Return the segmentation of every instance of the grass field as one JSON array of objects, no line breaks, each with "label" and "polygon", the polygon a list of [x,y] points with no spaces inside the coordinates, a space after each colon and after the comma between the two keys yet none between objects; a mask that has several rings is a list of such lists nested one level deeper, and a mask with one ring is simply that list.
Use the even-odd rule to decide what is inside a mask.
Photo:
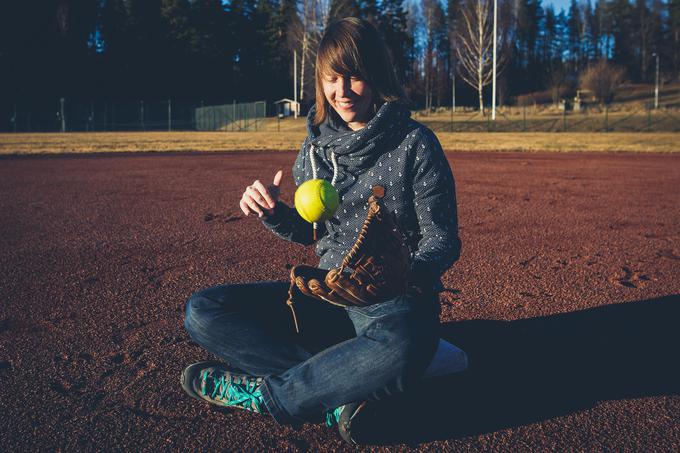
[{"label": "grass field", "polygon": [[[304,130],[288,130],[284,131],[236,132],[123,132],[83,133],[34,133],[0,134],[0,155],[36,154],[144,152],[233,151],[256,151],[260,150],[289,151],[298,150],[305,136]],[[436,132],[445,150],[458,152],[473,151],[580,152],[680,152],[680,135],[675,133],[606,133],[601,134],[533,132],[504,133],[468,132]]]}]

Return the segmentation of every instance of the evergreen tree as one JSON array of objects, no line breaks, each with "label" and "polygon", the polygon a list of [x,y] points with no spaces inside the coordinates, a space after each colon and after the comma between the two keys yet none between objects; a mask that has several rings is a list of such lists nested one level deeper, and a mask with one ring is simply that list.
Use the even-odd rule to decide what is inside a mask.
[{"label": "evergreen tree", "polygon": [[403,7],[403,2],[400,0],[383,0],[381,19],[378,25],[379,30],[381,33],[390,53],[391,59],[398,77],[405,83],[408,78],[408,72],[411,67],[412,57],[413,37],[408,31],[408,23],[407,14]]},{"label": "evergreen tree", "polygon": [[667,7],[667,28],[670,40],[668,40],[669,46],[667,52],[670,56],[670,61],[672,65],[672,70],[673,78],[680,81],[680,0],[668,0]]},{"label": "evergreen tree", "polygon": [[611,19],[611,33],[613,45],[611,59],[614,64],[626,68],[629,76],[636,80],[638,76],[633,40],[635,36],[634,32],[633,9],[628,0],[612,0],[608,7],[609,15]]},{"label": "evergreen tree", "polygon": [[581,12],[577,0],[571,0],[567,19],[568,53],[571,64],[571,69],[575,72],[578,68],[582,60],[582,42],[581,38],[582,26],[582,21]]},{"label": "evergreen tree", "polygon": [[371,23],[375,26],[379,26],[379,9],[377,4],[377,0],[362,0],[360,4],[360,13],[361,17]]},{"label": "evergreen tree", "polygon": [[345,17],[360,17],[361,13],[361,7],[357,0],[331,0],[331,3],[329,15],[329,23]]}]

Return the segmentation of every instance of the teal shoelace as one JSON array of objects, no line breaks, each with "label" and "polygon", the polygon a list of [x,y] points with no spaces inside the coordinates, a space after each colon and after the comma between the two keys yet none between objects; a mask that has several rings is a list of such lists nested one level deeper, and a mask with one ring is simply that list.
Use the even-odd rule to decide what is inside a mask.
[{"label": "teal shoelace", "polygon": [[[208,374],[208,370],[204,370],[202,377],[205,383],[202,390],[204,396],[210,394],[210,398],[221,401],[227,406],[235,406],[247,410],[259,413],[263,413],[263,396],[255,379],[243,379],[246,383],[237,382],[237,378],[230,374],[228,379],[223,374],[217,379]],[[209,383],[212,383],[212,390],[209,389]]]},{"label": "teal shoelace", "polygon": [[326,412],[326,425],[327,427],[331,427],[338,424],[340,416],[341,413],[344,407],[345,406],[341,406],[335,409],[336,410]]}]

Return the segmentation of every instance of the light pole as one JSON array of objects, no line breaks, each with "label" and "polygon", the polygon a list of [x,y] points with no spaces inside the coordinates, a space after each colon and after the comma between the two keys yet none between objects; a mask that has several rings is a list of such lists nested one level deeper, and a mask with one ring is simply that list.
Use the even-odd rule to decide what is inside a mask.
[{"label": "light pole", "polygon": [[656,64],[655,85],[655,91],[654,110],[658,109],[659,89],[659,54],[655,52],[652,56],[656,56]]},{"label": "light pole", "polygon": [[492,120],[496,120],[496,64],[497,42],[497,0],[494,0],[494,4],[493,33],[493,66],[492,73],[493,71],[492,80]]},{"label": "light pole", "polygon": [[294,85],[293,89],[294,93],[294,118],[297,119],[298,117],[298,113],[297,88],[297,52],[298,51],[294,50]]}]

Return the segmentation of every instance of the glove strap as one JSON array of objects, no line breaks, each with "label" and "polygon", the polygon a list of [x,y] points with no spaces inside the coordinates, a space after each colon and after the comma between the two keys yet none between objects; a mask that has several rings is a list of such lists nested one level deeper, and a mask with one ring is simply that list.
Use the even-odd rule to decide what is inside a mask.
[{"label": "glove strap", "polygon": [[292,283],[288,293],[289,296],[287,301],[285,303],[290,307],[293,318],[294,325],[295,327],[296,333],[300,333],[300,331],[296,314],[294,307],[293,296],[293,289],[294,283]]}]

